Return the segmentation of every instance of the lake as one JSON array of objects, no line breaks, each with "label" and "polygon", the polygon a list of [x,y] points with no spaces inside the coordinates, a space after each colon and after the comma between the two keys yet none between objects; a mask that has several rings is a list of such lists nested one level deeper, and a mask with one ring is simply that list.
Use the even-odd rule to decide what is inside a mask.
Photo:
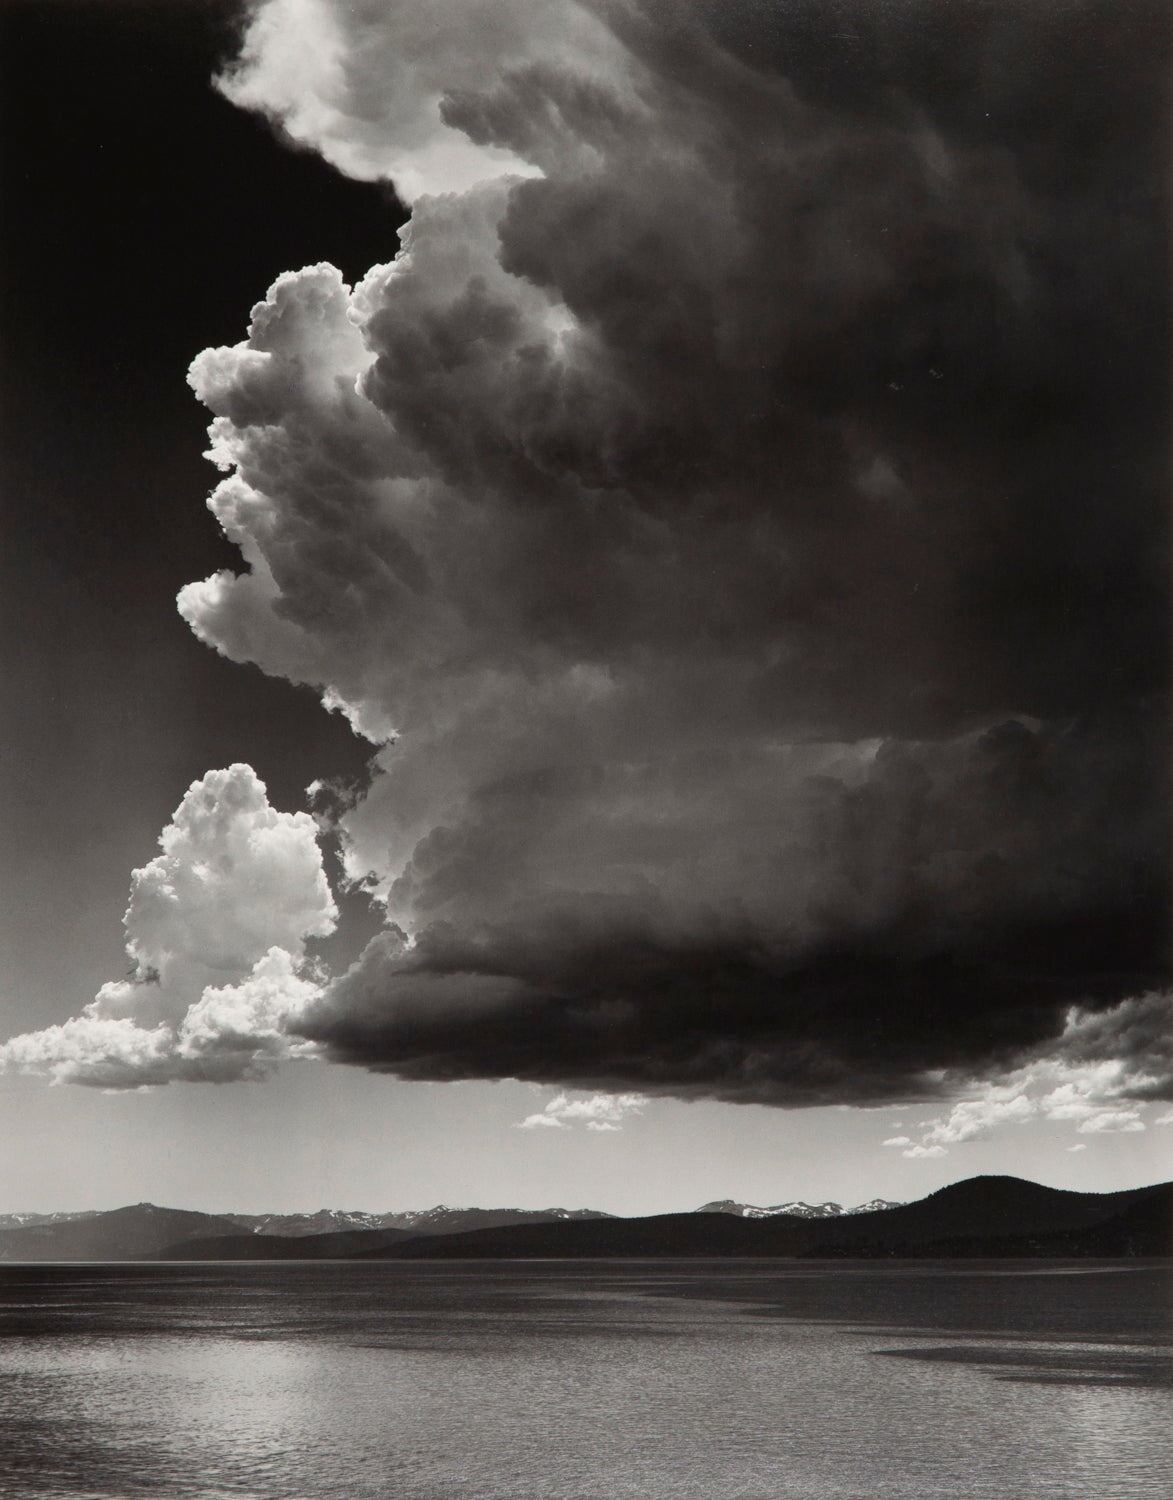
[{"label": "lake", "polygon": [[822,1500],[981,1500],[1168,1500],[1173,1466],[1169,1263],[739,1261],[409,1262],[0,1267],[0,1495],[6,1500],[325,1500]]}]

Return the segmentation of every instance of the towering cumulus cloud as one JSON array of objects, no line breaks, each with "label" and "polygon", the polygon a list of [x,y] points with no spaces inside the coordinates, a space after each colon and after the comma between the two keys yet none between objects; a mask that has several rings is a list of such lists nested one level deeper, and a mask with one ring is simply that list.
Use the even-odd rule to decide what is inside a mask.
[{"label": "towering cumulus cloud", "polygon": [[[335,1059],[422,1080],[509,1076],[592,1089],[802,1104],[933,1096],[1080,1044],[1113,1058],[1129,1004],[1167,1010],[1166,454],[1168,292],[1163,218],[1167,17],[1155,0],[1068,0],[1044,6],[965,0],[801,0],[770,6],[745,0],[262,0],[221,89],[355,177],[390,179],[413,210],[398,254],[352,288],[327,264],[282,276],[254,311],[247,341],[196,358],[190,380],[214,415],[211,456],[226,474],[209,503],[248,567],[185,588],[179,607],[198,635],[228,657],[318,688],[377,748],[377,774],[339,821],[349,875],[386,903],[387,926],[347,972],[286,1017],[285,1029]],[[1170,1085],[1133,1058],[1112,1073],[1115,1094],[1156,1097]]]},{"label": "towering cumulus cloud", "polygon": [[0,1064],[48,1074],[55,1080],[118,1088],[168,1082],[173,1079],[225,1081],[261,1075],[278,1058],[307,1047],[286,1033],[320,988],[304,960],[304,938],[331,933],[338,915],[322,866],[315,823],[309,815],[276,813],[251,768],[240,763],[194,782],[160,837],[161,853],[134,873],[125,921],[131,978],[106,984],[79,1017],[0,1046]]}]

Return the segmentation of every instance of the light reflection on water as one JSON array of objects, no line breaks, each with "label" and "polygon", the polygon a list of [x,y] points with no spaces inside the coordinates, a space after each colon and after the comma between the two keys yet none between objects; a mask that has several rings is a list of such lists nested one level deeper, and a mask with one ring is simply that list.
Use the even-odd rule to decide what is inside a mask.
[{"label": "light reflection on water", "polygon": [[792,1265],[778,1262],[434,1264],[421,1263],[0,1268],[0,1495],[6,1500],[333,1500],[822,1500],[1002,1500],[1166,1500],[1173,1456],[1168,1267],[1041,1267]]}]

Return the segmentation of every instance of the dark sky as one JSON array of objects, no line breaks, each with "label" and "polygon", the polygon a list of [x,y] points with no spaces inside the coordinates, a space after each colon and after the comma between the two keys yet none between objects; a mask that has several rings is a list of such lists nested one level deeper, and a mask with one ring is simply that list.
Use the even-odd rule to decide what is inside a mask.
[{"label": "dark sky", "polygon": [[239,560],[201,504],[216,475],[202,455],[208,418],[185,383],[187,365],[200,348],[242,336],[250,306],[281,270],[327,258],[354,275],[394,253],[402,212],[388,190],[347,183],[315,157],[283,148],[264,124],[225,102],[209,85],[217,65],[233,50],[233,6],[202,0],[134,4],[115,0],[8,0],[0,7],[3,126],[3,655],[4,699],[0,785],[6,1002],[18,1022],[75,1009],[80,971],[103,977],[120,959],[120,922],[130,868],[151,856],[159,829],[190,781],[233,759],[253,763],[279,806],[299,806],[314,775],[357,773],[369,752],[339,719],[322,714],[314,695],[246,667],[230,668],[195,640],[173,606],[180,585]]}]

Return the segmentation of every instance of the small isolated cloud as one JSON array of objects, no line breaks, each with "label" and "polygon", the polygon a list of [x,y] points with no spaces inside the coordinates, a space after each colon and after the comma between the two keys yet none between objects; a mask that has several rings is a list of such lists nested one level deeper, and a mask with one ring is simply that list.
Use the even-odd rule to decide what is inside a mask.
[{"label": "small isolated cloud", "polygon": [[553,1115],[542,1112],[529,1115],[520,1122],[516,1122],[516,1128],[523,1129],[562,1129],[567,1128],[564,1121]]},{"label": "small isolated cloud", "polygon": [[949,1154],[944,1146],[937,1144],[931,1145],[915,1145],[901,1152],[903,1156],[911,1159],[922,1158],[937,1158]]},{"label": "small isolated cloud", "polygon": [[1086,1151],[1087,1147],[1085,1143],[1078,1143],[1067,1148],[1066,1148],[1069,1153],[1076,1153]]},{"label": "small isolated cloud", "polygon": [[885,1146],[900,1147],[908,1146],[912,1144],[911,1138],[905,1135],[898,1135],[886,1139],[883,1143]]},{"label": "small isolated cloud", "polygon": [[640,1113],[647,1102],[645,1096],[636,1093],[576,1095],[561,1091],[545,1105],[542,1111],[530,1115],[516,1124],[519,1129],[567,1128],[575,1123],[585,1123],[586,1129],[597,1132],[615,1132],[622,1128],[622,1122],[626,1116]]},{"label": "small isolated cloud", "polygon": [[270,807],[264,785],[249,765],[237,764],[194,782],[159,839],[162,852],[133,874],[130,901],[124,920],[133,970],[129,979],[107,983],[77,1017],[0,1045],[0,1068],[44,1075],[54,1080],[118,1089],[182,1080],[223,1082],[262,1075],[281,1057],[310,1053],[314,1048],[290,1029],[322,991],[319,977],[305,959],[304,940],[332,932],[338,914],[323,867],[314,820],[306,813],[281,813]]}]

